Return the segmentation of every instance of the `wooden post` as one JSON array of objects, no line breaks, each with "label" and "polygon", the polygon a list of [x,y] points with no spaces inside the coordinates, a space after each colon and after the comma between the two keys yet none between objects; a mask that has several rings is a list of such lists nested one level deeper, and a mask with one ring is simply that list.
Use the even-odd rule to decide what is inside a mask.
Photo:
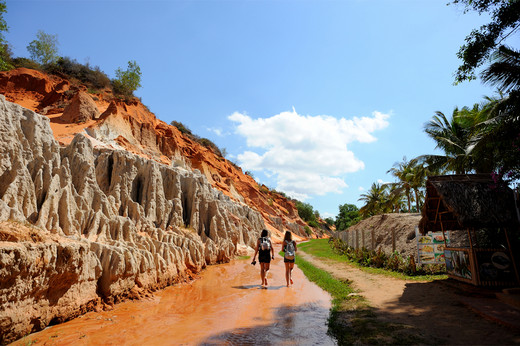
[{"label": "wooden post", "polygon": [[396,250],[396,246],[395,233],[395,229],[392,229],[392,252],[395,252]]},{"label": "wooden post", "polygon": [[473,247],[473,243],[471,233],[471,231],[468,227],[467,231],[469,239],[470,247],[470,261],[473,265],[471,266],[472,276],[472,280],[475,285],[479,285],[480,283],[480,277],[479,273],[477,260]]},{"label": "wooden post", "polygon": [[504,228],[504,231],[506,239],[508,246],[509,252],[515,273],[517,281],[517,283],[520,283],[520,279],[516,264],[515,259],[513,255],[513,250],[512,252],[511,246],[508,235],[507,228]]},{"label": "wooden post", "polygon": [[412,266],[412,270],[415,275],[416,271],[416,267],[415,260],[414,256],[410,255],[409,258],[410,256],[410,265]]},{"label": "wooden post", "polygon": [[365,230],[362,230],[362,247],[365,248]]},{"label": "wooden post", "polygon": [[372,228],[371,231],[371,245],[372,245],[371,249],[374,250],[375,250],[375,241],[374,228]]}]

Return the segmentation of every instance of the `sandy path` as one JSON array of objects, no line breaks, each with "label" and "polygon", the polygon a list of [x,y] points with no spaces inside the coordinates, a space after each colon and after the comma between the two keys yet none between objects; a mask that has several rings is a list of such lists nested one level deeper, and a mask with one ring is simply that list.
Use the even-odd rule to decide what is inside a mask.
[{"label": "sandy path", "polygon": [[520,334],[510,329],[484,319],[474,313],[461,303],[461,296],[453,292],[452,288],[440,282],[421,282],[400,280],[385,276],[368,273],[344,263],[314,257],[300,251],[299,255],[319,268],[325,270],[340,279],[353,281],[352,285],[360,294],[366,298],[381,320],[400,323],[417,328],[425,335],[433,340],[441,340],[447,344],[520,344]]},{"label": "sandy path", "polygon": [[290,288],[285,287],[285,274],[283,261],[278,255],[269,274],[270,287],[266,290],[260,287],[259,265],[251,266],[248,261],[235,261],[229,264],[211,266],[204,270],[200,278],[189,284],[173,286],[158,292],[151,299],[117,304],[113,311],[92,312],[71,321],[51,327],[20,340],[15,344],[26,345],[35,340],[35,344],[54,345],[177,345],[225,344],[334,345],[335,341],[327,335],[327,322],[330,306],[330,295],[306,279],[299,269],[294,270],[294,286]]}]

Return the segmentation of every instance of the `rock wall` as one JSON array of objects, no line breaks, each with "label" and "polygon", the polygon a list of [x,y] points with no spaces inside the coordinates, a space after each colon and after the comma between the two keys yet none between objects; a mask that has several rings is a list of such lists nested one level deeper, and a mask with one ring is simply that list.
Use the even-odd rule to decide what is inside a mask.
[{"label": "rock wall", "polygon": [[0,94],[0,221],[30,222],[43,241],[21,240],[15,237],[0,237],[0,343],[9,342],[32,331],[41,329],[53,321],[58,321],[73,317],[97,300],[111,301],[136,289],[164,287],[185,277],[186,273],[199,271],[208,264],[228,261],[241,250],[254,245],[257,234],[264,226],[261,215],[244,204],[239,204],[212,187],[201,173],[168,166],[122,151],[94,149],[89,140],[78,134],[69,146],[61,148],[54,138],[47,118],[7,101]]}]

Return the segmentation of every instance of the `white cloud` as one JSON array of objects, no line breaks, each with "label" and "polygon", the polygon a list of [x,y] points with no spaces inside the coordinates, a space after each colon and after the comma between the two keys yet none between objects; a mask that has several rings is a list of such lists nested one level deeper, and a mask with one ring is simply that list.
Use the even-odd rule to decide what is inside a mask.
[{"label": "white cloud", "polygon": [[358,191],[363,191],[366,189],[364,187],[360,186],[358,187]]},{"label": "white cloud", "polygon": [[223,131],[222,133],[222,129],[218,128],[207,128],[208,131],[214,133],[218,136],[220,137],[224,136]]},{"label": "white cloud", "polygon": [[381,180],[383,179],[378,179],[377,182],[378,183],[382,185],[384,184],[388,184],[391,182],[385,181]]},{"label": "white cloud", "polygon": [[248,115],[236,112],[227,118],[236,123],[236,132],[246,138],[248,147],[260,149],[260,151],[246,151],[236,157],[245,170],[260,171],[277,176],[277,189],[285,192],[292,197],[304,200],[311,195],[323,195],[331,192],[340,193],[348,186],[341,176],[347,173],[352,173],[364,168],[364,163],[356,157],[354,153],[347,148],[348,144],[354,142],[368,143],[377,140],[371,133],[387,127],[389,115],[374,111],[371,117],[355,117],[351,119],[338,119],[327,115],[311,116],[298,115],[293,108],[293,112],[283,112],[268,118],[253,119]]},{"label": "white cloud", "polygon": [[329,217],[334,219],[337,215],[327,212],[324,212],[320,215],[322,219],[329,218]]}]

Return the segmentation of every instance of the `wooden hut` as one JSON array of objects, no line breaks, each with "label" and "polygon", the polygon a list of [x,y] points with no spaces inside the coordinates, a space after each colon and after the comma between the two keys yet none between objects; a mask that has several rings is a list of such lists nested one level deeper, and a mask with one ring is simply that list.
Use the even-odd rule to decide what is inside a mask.
[{"label": "wooden hut", "polygon": [[445,258],[448,275],[453,278],[476,285],[489,286],[511,286],[520,283],[517,267],[512,246],[519,237],[520,227],[519,214],[513,191],[504,184],[496,184],[489,174],[471,174],[465,175],[437,176],[429,177],[426,186],[426,197],[418,230],[423,234],[430,232],[449,232],[459,234],[459,239],[464,238],[465,242],[445,244]]}]

